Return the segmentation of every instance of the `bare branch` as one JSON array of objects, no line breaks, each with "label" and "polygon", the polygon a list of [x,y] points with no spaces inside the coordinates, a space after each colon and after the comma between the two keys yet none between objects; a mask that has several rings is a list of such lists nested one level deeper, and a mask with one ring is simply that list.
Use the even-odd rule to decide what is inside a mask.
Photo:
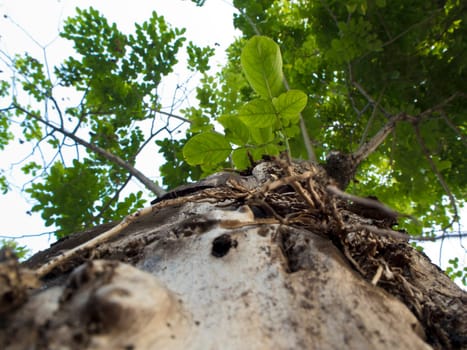
[{"label": "bare branch", "polygon": [[326,10],[333,20],[336,25],[336,28],[338,25],[338,20],[334,13],[332,12],[330,8],[325,1],[322,0],[320,1],[322,5]]},{"label": "bare branch", "polygon": [[352,85],[357,88],[362,95],[372,104],[380,110],[387,118],[391,118],[392,116],[392,114],[387,111],[369,95],[358,82],[354,81],[352,81]]},{"label": "bare branch", "polygon": [[395,129],[396,123],[407,118],[407,116],[404,112],[399,114],[391,117],[389,121],[373,136],[371,140],[363,144],[357,151],[353,153],[353,157],[355,162],[357,166],[373,152],[374,152],[379,145],[383,143],[387,136]]},{"label": "bare branch", "polygon": [[363,145],[367,137],[369,129],[370,129],[371,125],[375,118],[376,114],[377,111],[381,101],[381,99],[384,94],[384,93],[386,86],[384,86],[380,94],[379,95],[375,105],[373,105],[373,109],[371,115],[363,132],[359,146],[360,147]]},{"label": "bare branch", "polygon": [[152,111],[163,115],[177,119],[190,124],[193,123],[188,119],[183,117],[170,113],[155,109],[150,110]]},{"label": "bare branch", "polygon": [[440,235],[429,237],[431,236],[412,236],[411,235],[410,240],[421,241],[431,241],[435,242],[435,241],[447,239],[462,238],[467,237],[467,232],[463,232],[459,233],[446,235]]},{"label": "bare branch", "polygon": [[307,130],[302,113],[300,113],[300,128],[305,147],[307,151],[308,157],[309,160],[313,162],[317,162],[316,154],[315,154],[310,137],[309,136]]},{"label": "bare branch", "polygon": [[127,170],[131,174],[139,180],[146,188],[150,190],[158,196],[161,196],[167,192],[163,189],[148,178],[142,173],[130,164],[119,157],[96,145],[88,142],[60,127],[56,126],[53,124],[36,115],[31,113],[20,106],[14,104],[14,107],[45,125],[62,134],[95,153],[100,155],[111,162]]},{"label": "bare branch", "polygon": [[45,235],[49,235],[50,236],[55,234],[55,232],[53,231],[47,231],[49,232],[45,232],[34,234],[26,234],[18,236],[0,235],[0,239],[14,239],[31,238],[40,237]]},{"label": "bare branch", "polygon": [[359,110],[352,95],[352,91],[351,87],[349,83],[353,83],[353,72],[351,63],[349,61],[348,65],[348,69],[349,79],[345,81],[348,89],[348,97],[352,107],[356,113],[358,118],[363,114],[367,107],[367,106],[371,105],[371,104],[370,100],[367,105],[362,109],[364,110]]},{"label": "bare branch", "polygon": [[[136,155],[140,153],[146,146],[149,142],[161,132],[164,130],[167,130],[168,125],[166,125],[154,132],[153,133],[151,129],[151,133],[149,136],[141,145],[136,152]],[[152,130],[152,125],[151,128]]]},{"label": "bare branch", "polygon": [[60,127],[64,128],[64,123],[63,116],[62,112],[55,98],[51,95],[47,98],[51,100],[54,106],[55,107],[59,117],[60,121]]},{"label": "bare branch", "polygon": [[255,33],[257,35],[261,35],[261,33],[257,26],[256,25],[251,18],[247,15],[243,9],[239,8],[234,6],[235,9],[239,11],[242,16],[244,17]]}]

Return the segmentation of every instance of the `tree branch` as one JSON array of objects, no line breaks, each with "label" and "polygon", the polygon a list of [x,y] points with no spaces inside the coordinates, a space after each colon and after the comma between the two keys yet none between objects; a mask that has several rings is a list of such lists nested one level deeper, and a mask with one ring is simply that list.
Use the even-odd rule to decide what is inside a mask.
[{"label": "tree branch", "polygon": [[119,157],[96,145],[88,142],[60,127],[58,127],[51,123],[36,115],[31,113],[20,106],[13,103],[13,107],[58,132],[72,139],[72,140],[106,159],[111,162],[123,168],[136,178],[148,189],[158,196],[161,196],[167,192],[130,164]]},{"label": "tree branch", "polygon": [[[451,227],[453,223],[459,219],[458,211],[455,199],[451,191],[444,178],[436,166],[432,159],[429,151],[425,144],[419,129],[418,123],[414,121],[413,127],[418,141],[423,153],[431,168],[436,177],[446,193],[451,203],[451,205],[454,211],[454,216],[452,221],[447,227]],[[445,229],[447,228],[442,228]]]},{"label": "tree branch", "polygon": [[190,124],[193,123],[188,119],[183,117],[170,113],[155,109],[152,109],[153,112],[157,113],[170,117],[177,119]]},{"label": "tree branch", "polygon": [[413,24],[406,29],[382,44],[381,46],[382,48],[389,45],[393,43],[411,31],[415,28],[424,24],[428,21],[432,20],[439,12],[443,11],[443,7],[432,12],[430,16],[424,19],[419,22]]},{"label": "tree branch", "polygon": [[428,237],[422,236],[412,236],[411,235],[410,240],[423,241],[432,241],[434,242],[440,240],[456,238],[463,238],[467,237],[467,232],[459,232],[461,233],[446,235],[440,235],[431,237],[427,236]]},{"label": "tree branch", "polygon": [[448,117],[444,112],[445,111],[441,111],[441,115],[443,119],[450,128],[454,131],[466,148],[467,148],[467,138],[463,135],[461,131]]},{"label": "tree branch", "polygon": [[354,82],[354,84],[359,90],[365,98],[381,110],[389,120],[372,138],[371,140],[365,143],[352,155],[357,166],[373,152],[374,152],[379,145],[384,142],[385,138],[393,131],[397,123],[402,120],[407,120],[409,119],[413,122],[417,122],[436,111],[438,111],[458,97],[464,95],[460,93],[455,93],[437,105],[427,109],[414,117],[402,112],[396,115],[392,115],[384,110],[385,109],[379,105],[379,103],[374,101],[358,83]]},{"label": "tree branch", "polygon": [[44,232],[35,234],[26,234],[18,236],[0,235],[0,239],[16,239],[31,238],[42,237],[40,236],[48,235],[50,236],[55,234],[55,232],[53,231],[46,231],[48,232]]},{"label": "tree branch", "polygon": [[363,88],[360,84],[355,81],[352,81],[352,85],[357,88],[360,93],[374,106],[378,108],[387,118],[391,118],[392,116],[392,114],[387,111],[369,95]]},{"label": "tree branch", "polygon": [[360,141],[359,146],[360,148],[364,143],[365,141],[372,123],[376,116],[376,113],[382,97],[384,93],[385,87],[383,87],[383,89],[378,98],[378,100],[376,103],[376,105],[373,105],[373,109],[370,117],[364,130]]},{"label": "tree branch", "polygon": [[466,98],[467,95],[463,93],[457,92],[456,92],[438,104],[432,107],[427,109],[418,115],[417,118],[421,119],[421,118],[429,115],[436,111],[438,111],[458,97],[462,97]]},{"label": "tree branch", "polygon": [[387,136],[393,131],[395,127],[397,122],[408,117],[405,113],[401,113],[391,117],[387,123],[373,136],[371,140],[365,143],[352,155],[357,166],[372,153],[373,153],[380,144],[383,143]]},{"label": "tree branch", "polygon": [[[316,163],[317,159],[309,136],[307,130],[302,113],[299,114],[300,122],[300,129],[302,134],[302,138],[306,149],[307,150],[308,160],[309,160]],[[283,76],[283,83],[287,91],[291,90],[290,89],[288,82],[285,76]]]}]

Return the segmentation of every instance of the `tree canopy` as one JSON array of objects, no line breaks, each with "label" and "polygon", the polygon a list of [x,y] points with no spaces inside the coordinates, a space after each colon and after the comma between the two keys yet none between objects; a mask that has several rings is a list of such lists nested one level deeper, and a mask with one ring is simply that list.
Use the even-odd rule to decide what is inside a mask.
[{"label": "tree canopy", "polygon": [[[460,2],[399,2],[388,4],[384,1],[297,1],[261,1],[253,3],[239,0],[233,2],[240,12],[234,19],[236,25],[245,34],[230,47],[228,65],[218,74],[214,84],[207,76],[200,90],[200,108],[193,115],[192,119],[199,122],[201,116],[219,116],[227,135],[233,130],[223,121],[233,114],[241,117],[242,109],[236,112],[242,104],[261,94],[249,88],[241,70],[240,53],[246,39],[259,34],[269,36],[280,46],[284,63],[283,70],[289,87],[306,92],[309,101],[301,116],[312,141],[317,159],[323,161],[332,150],[360,156],[359,151],[389,123],[395,122],[390,131],[360,166],[355,181],[350,184],[350,191],[375,196],[402,212],[419,217],[425,227],[448,227],[459,215],[459,207],[465,197],[466,172],[465,151],[466,104],[465,83],[466,72],[465,45],[462,39],[466,31],[466,7]],[[296,130],[288,133],[293,158],[308,158],[303,135]],[[196,123],[191,127],[194,132],[206,129],[207,117],[201,127]]]},{"label": "tree canopy", "polygon": [[[21,169],[33,179],[27,190],[36,202],[32,209],[41,213],[47,225],[56,225],[58,237],[101,223],[118,219],[145,204],[142,191],[122,198],[121,192],[131,178],[137,178],[152,194],[161,195],[165,190],[224,168],[244,169],[264,155],[277,155],[286,150],[292,157],[325,163],[336,151],[356,166],[349,171],[354,177],[346,191],[363,196],[373,196],[400,212],[419,219],[399,223],[412,234],[434,236],[437,230],[445,230],[460,220],[460,209],[466,196],[467,170],[464,154],[467,146],[466,57],[467,13],[464,2],[359,0],[345,1],[234,0],[234,24],[243,34],[228,48],[228,60],[219,72],[211,73],[208,62],[215,49],[185,42],[183,29],[173,28],[154,12],[146,22],[135,25],[134,33],[126,35],[92,8],[78,10],[75,17],[67,19],[60,35],[73,43],[76,53],[55,68],[28,54],[14,56],[7,62],[12,74],[12,81],[1,81],[0,92],[3,100],[0,123],[0,150],[15,137],[9,130],[12,124],[21,125],[21,139],[36,148],[47,146],[55,155],[42,164],[27,161]],[[203,74],[196,92],[199,105],[184,108],[178,114],[161,111],[158,85],[172,70],[185,44],[190,69]],[[137,159],[144,147],[155,142],[167,162],[160,167],[163,183],[157,184],[137,169]],[[57,90],[80,94],[78,104],[69,105],[58,99]],[[170,134],[182,124],[187,124],[186,135],[177,139]],[[70,144],[76,148],[72,163],[63,161],[69,155]],[[0,187],[8,191],[8,179],[0,173]],[[170,137],[162,137],[162,131],[169,131]],[[201,7],[206,1],[194,1]]]}]

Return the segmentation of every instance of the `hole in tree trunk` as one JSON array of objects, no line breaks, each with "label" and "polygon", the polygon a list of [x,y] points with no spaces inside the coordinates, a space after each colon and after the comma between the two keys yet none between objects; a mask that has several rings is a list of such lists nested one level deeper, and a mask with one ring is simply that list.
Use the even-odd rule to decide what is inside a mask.
[{"label": "hole in tree trunk", "polygon": [[232,239],[229,234],[224,234],[214,239],[211,254],[215,257],[221,258],[222,257],[228,254],[229,251],[231,247],[237,247],[237,241]]}]

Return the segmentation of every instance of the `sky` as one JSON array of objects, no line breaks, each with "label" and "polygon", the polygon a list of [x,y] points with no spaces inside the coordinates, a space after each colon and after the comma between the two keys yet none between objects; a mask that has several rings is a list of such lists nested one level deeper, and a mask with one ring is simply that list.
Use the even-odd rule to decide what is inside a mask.
[{"label": "sky", "polygon": [[[239,33],[234,30],[232,22],[233,8],[228,0],[207,0],[203,7],[196,7],[190,0],[134,0],[130,1],[102,0],[98,1],[84,0],[43,0],[39,1],[23,0],[0,0],[0,49],[10,55],[27,52],[36,57],[43,57],[45,50],[50,67],[73,54],[72,45],[58,37],[63,21],[70,16],[75,16],[75,7],[86,8],[92,6],[104,15],[110,23],[115,22],[120,30],[126,33],[133,33],[134,23],[140,23],[148,19],[153,11],[165,17],[166,21],[174,27],[186,28],[187,41],[191,40],[200,46],[216,47],[216,55],[211,63],[212,68],[221,65],[225,58],[225,50]],[[39,214],[29,212],[33,204],[22,188],[28,180],[19,170],[19,166],[12,168],[8,165],[18,162],[31,151],[14,143],[0,154],[0,169],[6,170],[6,174],[11,183],[12,190],[0,198],[0,219],[2,223],[0,236],[26,237],[18,240],[20,244],[25,244],[34,252],[45,249],[55,240],[50,228],[46,227]],[[445,240],[441,248],[440,242],[427,242],[423,243],[426,252],[435,264],[440,262],[439,253],[442,247],[441,268],[447,267],[447,259],[453,256],[459,256],[461,266],[465,266],[466,262],[465,250],[457,239]],[[187,74],[182,65],[163,84],[162,97],[170,104],[175,87],[183,83]],[[159,166],[162,159],[154,160],[154,154],[147,154],[151,161],[145,163],[151,173]],[[133,183],[129,191],[142,189],[141,185]],[[5,72],[0,72],[0,79],[9,79]],[[195,78],[191,83],[197,83]],[[189,98],[185,103],[191,103]]]}]

